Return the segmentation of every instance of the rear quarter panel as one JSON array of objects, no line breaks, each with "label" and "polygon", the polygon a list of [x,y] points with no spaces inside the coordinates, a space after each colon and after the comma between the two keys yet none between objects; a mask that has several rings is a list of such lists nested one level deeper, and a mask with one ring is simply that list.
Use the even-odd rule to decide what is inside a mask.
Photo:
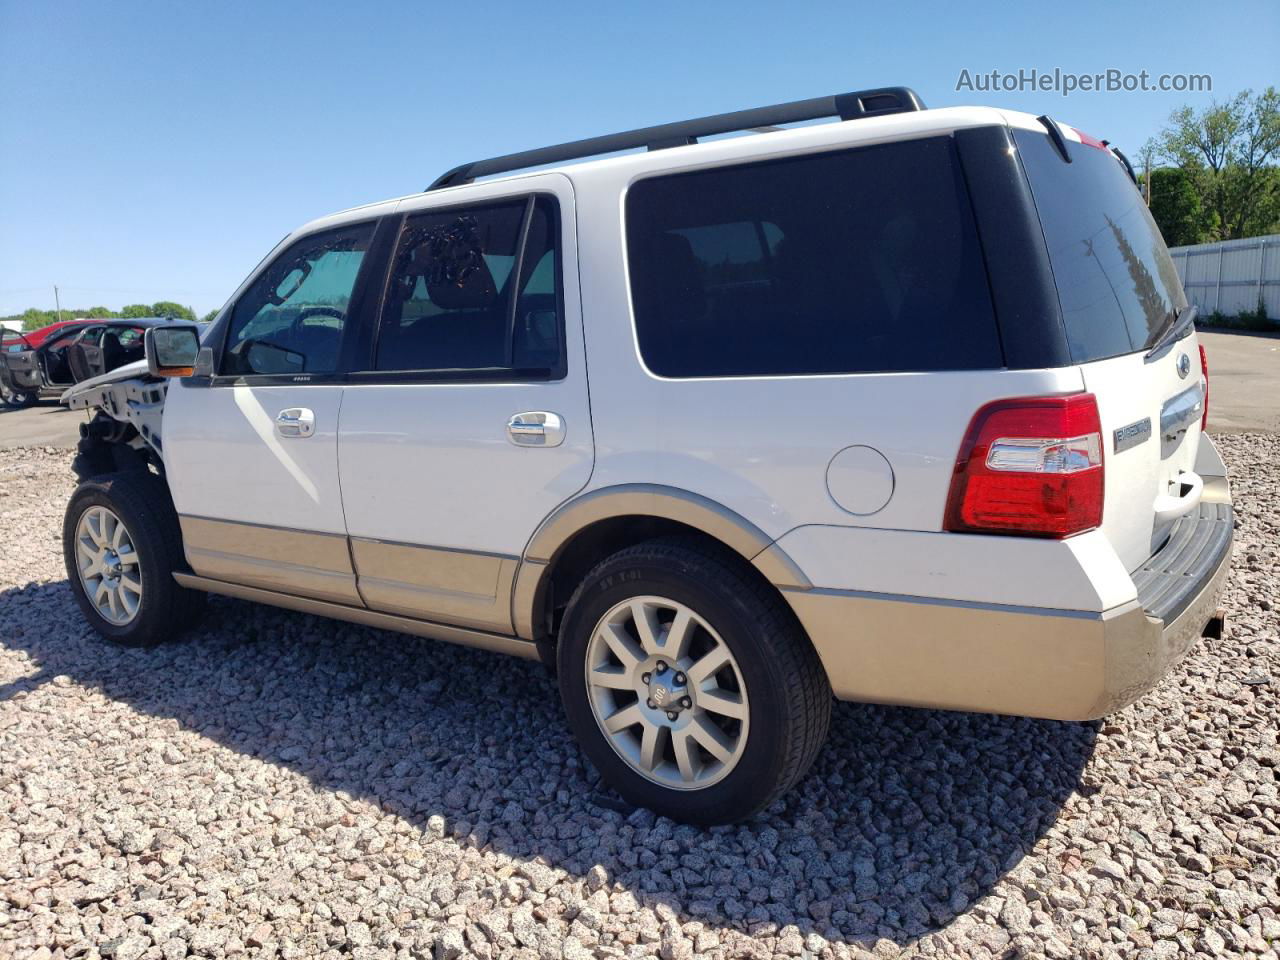
[{"label": "rear quarter panel", "polygon": [[[983,404],[999,397],[1080,391],[1084,386],[1076,368],[671,380],[655,376],[644,367],[635,338],[624,251],[623,206],[627,175],[604,166],[578,174],[581,278],[597,461],[589,489],[634,482],[658,483],[698,493],[737,512],[775,539],[799,525],[812,524],[928,531],[940,530],[955,457],[972,414]],[[827,492],[826,469],[835,454],[847,446],[871,445],[888,459],[893,471],[893,494],[882,510],[860,517],[841,508]]]}]

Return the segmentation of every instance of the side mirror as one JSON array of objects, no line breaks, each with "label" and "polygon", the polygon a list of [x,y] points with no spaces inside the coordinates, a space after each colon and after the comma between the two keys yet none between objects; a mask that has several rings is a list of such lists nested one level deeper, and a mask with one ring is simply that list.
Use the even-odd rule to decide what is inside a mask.
[{"label": "side mirror", "polygon": [[165,378],[192,376],[200,347],[198,328],[192,324],[176,323],[147,328],[144,337],[144,348],[149,373],[153,376]]}]

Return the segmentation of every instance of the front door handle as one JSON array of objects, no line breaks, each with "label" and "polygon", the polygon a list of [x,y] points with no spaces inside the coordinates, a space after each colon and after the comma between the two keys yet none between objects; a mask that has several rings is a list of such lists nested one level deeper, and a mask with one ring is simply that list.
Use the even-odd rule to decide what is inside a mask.
[{"label": "front door handle", "polygon": [[531,411],[512,415],[506,428],[509,441],[518,446],[531,446],[554,447],[559,445],[564,441],[565,428],[563,419],[557,414],[544,411]]},{"label": "front door handle", "polygon": [[306,408],[287,408],[278,414],[275,421],[277,433],[282,437],[289,438],[304,438],[312,436],[315,430],[315,416],[313,410]]}]

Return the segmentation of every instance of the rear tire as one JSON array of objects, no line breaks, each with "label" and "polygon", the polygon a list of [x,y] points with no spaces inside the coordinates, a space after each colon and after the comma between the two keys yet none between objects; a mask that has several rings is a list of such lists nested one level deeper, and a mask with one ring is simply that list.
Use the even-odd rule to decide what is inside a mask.
[{"label": "rear tire", "polygon": [[198,617],[205,595],[179,586],[171,575],[184,564],[180,530],[165,481],[150,472],[133,471],[94,477],[82,483],[72,495],[64,519],[63,540],[65,564],[72,591],[87,621],[105,639],[124,646],[152,646],[176,637]]},{"label": "rear tire", "polygon": [[557,655],[560,687],[569,723],[588,757],[606,781],[628,801],[676,820],[705,825],[735,822],[753,816],[785,794],[807,772],[826,737],[832,693],[825,672],[805,632],[776,591],[733,555],[690,538],[669,538],[645,542],[612,555],[591,570],[570,599],[561,627]]}]

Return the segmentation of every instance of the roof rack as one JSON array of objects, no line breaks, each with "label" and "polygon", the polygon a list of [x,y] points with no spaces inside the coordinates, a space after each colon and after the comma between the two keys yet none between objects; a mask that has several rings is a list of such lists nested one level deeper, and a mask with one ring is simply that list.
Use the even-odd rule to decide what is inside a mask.
[{"label": "roof rack", "polygon": [[700,137],[832,117],[848,120],[926,109],[919,96],[910,88],[898,86],[872,89],[779,104],[649,127],[520,152],[462,164],[441,175],[428,187],[428,191],[472,182],[479,177],[643,147],[649,151],[697,143]]}]

